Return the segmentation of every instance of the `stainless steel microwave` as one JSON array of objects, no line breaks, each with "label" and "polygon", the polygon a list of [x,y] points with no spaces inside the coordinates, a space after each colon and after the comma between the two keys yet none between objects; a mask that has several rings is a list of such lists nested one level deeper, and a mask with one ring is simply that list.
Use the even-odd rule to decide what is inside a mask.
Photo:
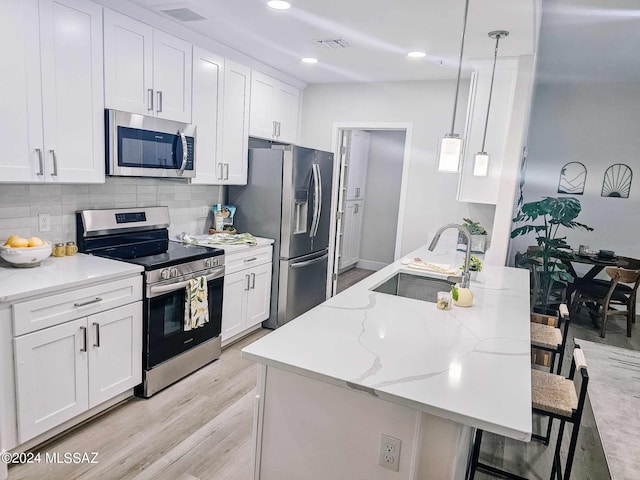
[{"label": "stainless steel microwave", "polygon": [[187,124],[113,110],[106,110],[105,115],[107,136],[106,149],[106,169],[109,176],[134,176],[176,178],[190,178],[196,175],[194,154],[195,126]]}]

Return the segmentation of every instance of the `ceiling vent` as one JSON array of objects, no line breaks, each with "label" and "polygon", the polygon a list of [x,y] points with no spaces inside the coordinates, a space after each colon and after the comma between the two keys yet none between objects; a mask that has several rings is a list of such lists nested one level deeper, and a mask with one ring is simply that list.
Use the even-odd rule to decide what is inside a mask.
[{"label": "ceiling vent", "polygon": [[179,4],[160,5],[154,8],[159,12],[172,18],[180,22],[189,22],[205,20],[207,19],[203,12],[197,12],[193,6],[185,3],[177,3]]},{"label": "ceiling vent", "polygon": [[350,43],[343,39],[329,39],[325,40],[316,40],[317,43],[327,48],[331,49],[335,49],[346,48],[350,46]]}]

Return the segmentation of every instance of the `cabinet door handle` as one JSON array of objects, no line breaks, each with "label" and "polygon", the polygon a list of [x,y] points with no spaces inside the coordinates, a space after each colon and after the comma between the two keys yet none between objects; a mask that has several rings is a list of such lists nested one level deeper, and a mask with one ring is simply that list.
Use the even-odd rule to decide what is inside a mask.
[{"label": "cabinet door handle", "polygon": [[281,133],[281,123],[276,121],[277,129],[276,137],[279,138]]},{"label": "cabinet door handle", "polygon": [[162,91],[158,91],[157,94],[157,113],[163,112],[162,111]]},{"label": "cabinet door handle", "polygon": [[95,343],[92,345],[95,347],[100,347],[100,327],[99,323],[95,322],[93,322],[93,326],[95,327],[95,332],[96,336],[95,339]]},{"label": "cabinet door handle", "polygon": [[219,180],[223,180],[224,178],[223,172],[224,164],[222,163],[219,164],[220,169]]},{"label": "cabinet door handle", "polygon": [[245,275],[246,281],[247,279],[246,286],[245,290],[248,291],[250,288],[250,275],[246,274],[248,275]]},{"label": "cabinet door handle", "polygon": [[82,330],[83,340],[83,348],[80,349],[81,352],[86,352],[87,350],[87,328],[83,326],[81,326],[80,329]]},{"label": "cabinet door handle", "polygon": [[153,111],[153,105],[154,101],[153,96],[153,89],[149,89],[147,90],[148,94],[148,111]]},{"label": "cabinet door handle", "polygon": [[229,165],[228,163],[224,163],[224,172],[225,170],[224,180],[228,180],[229,178]]},{"label": "cabinet door handle", "polygon": [[251,262],[257,260],[257,257],[250,257],[252,258],[245,259],[244,262],[245,263]]},{"label": "cabinet door handle", "polygon": [[38,155],[39,167],[39,172],[36,174],[39,176],[43,176],[44,172],[43,170],[44,166],[42,152],[43,151],[39,148],[37,148],[35,149]]},{"label": "cabinet door handle", "polygon": [[356,187],[356,195],[354,196],[359,197],[360,197],[360,189],[361,191],[360,187]]},{"label": "cabinet door handle", "polygon": [[251,289],[255,289],[255,280],[256,276],[255,273],[251,273]]},{"label": "cabinet door handle", "polygon": [[275,139],[276,135],[276,123],[278,122],[274,121],[272,122],[273,124],[272,131],[272,135]]},{"label": "cabinet door handle", "polygon": [[51,148],[50,152],[52,156],[53,166],[53,171],[51,174],[51,176],[57,176],[58,174],[57,156],[55,150]]},{"label": "cabinet door handle", "polygon": [[74,307],[81,307],[96,303],[101,302],[103,299],[100,297],[95,297],[94,299],[79,303],[74,303]]},{"label": "cabinet door handle", "polygon": [[358,213],[359,211],[359,204],[355,204],[354,207],[354,213]]}]

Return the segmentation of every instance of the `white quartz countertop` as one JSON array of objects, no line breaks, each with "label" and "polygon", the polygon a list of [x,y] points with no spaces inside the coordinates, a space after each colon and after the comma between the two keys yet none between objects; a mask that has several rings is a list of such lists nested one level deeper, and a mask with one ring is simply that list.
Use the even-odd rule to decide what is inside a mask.
[{"label": "white quartz countertop", "polygon": [[[529,287],[528,271],[514,268],[485,266],[477,281],[470,282],[475,304],[470,308],[454,307],[449,311],[437,310],[436,304],[372,291],[376,287],[399,272],[433,276],[440,275],[409,270],[399,260],[241,350],[244,358],[336,385],[350,388],[427,413],[527,442],[531,434],[530,348]],[[405,258],[419,257],[423,260],[456,266],[462,263],[463,254],[443,247],[432,253],[424,247],[409,254]]]},{"label": "white quartz countertop", "polygon": [[270,245],[274,243],[274,240],[272,239],[260,237],[255,237],[257,244],[255,245],[250,245],[244,244],[238,245],[216,244],[209,243],[205,240],[210,237],[208,235],[198,235],[193,237],[199,240],[199,245],[207,247],[212,247],[219,248],[224,250],[226,254],[230,254],[237,253],[253,249],[262,246]]},{"label": "white quartz countertop", "polygon": [[8,263],[0,260],[0,302],[8,302],[24,298],[53,292],[61,289],[87,285],[93,283],[111,280],[137,274],[144,270],[141,266],[109,259],[79,253],[74,256],[56,257],[50,256],[39,266],[31,268],[15,268]]}]

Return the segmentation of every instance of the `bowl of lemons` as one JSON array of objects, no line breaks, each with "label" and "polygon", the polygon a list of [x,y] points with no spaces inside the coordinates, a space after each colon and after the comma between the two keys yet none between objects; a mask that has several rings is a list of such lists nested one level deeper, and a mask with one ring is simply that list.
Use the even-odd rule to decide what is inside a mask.
[{"label": "bowl of lemons", "polygon": [[15,235],[11,235],[0,247],[0,257],[15,267],[35,267],[41,264],[43,260],[50,256],[52,249],[52,243],[44,241],[37,237],[32,237],[28,239]]}]

